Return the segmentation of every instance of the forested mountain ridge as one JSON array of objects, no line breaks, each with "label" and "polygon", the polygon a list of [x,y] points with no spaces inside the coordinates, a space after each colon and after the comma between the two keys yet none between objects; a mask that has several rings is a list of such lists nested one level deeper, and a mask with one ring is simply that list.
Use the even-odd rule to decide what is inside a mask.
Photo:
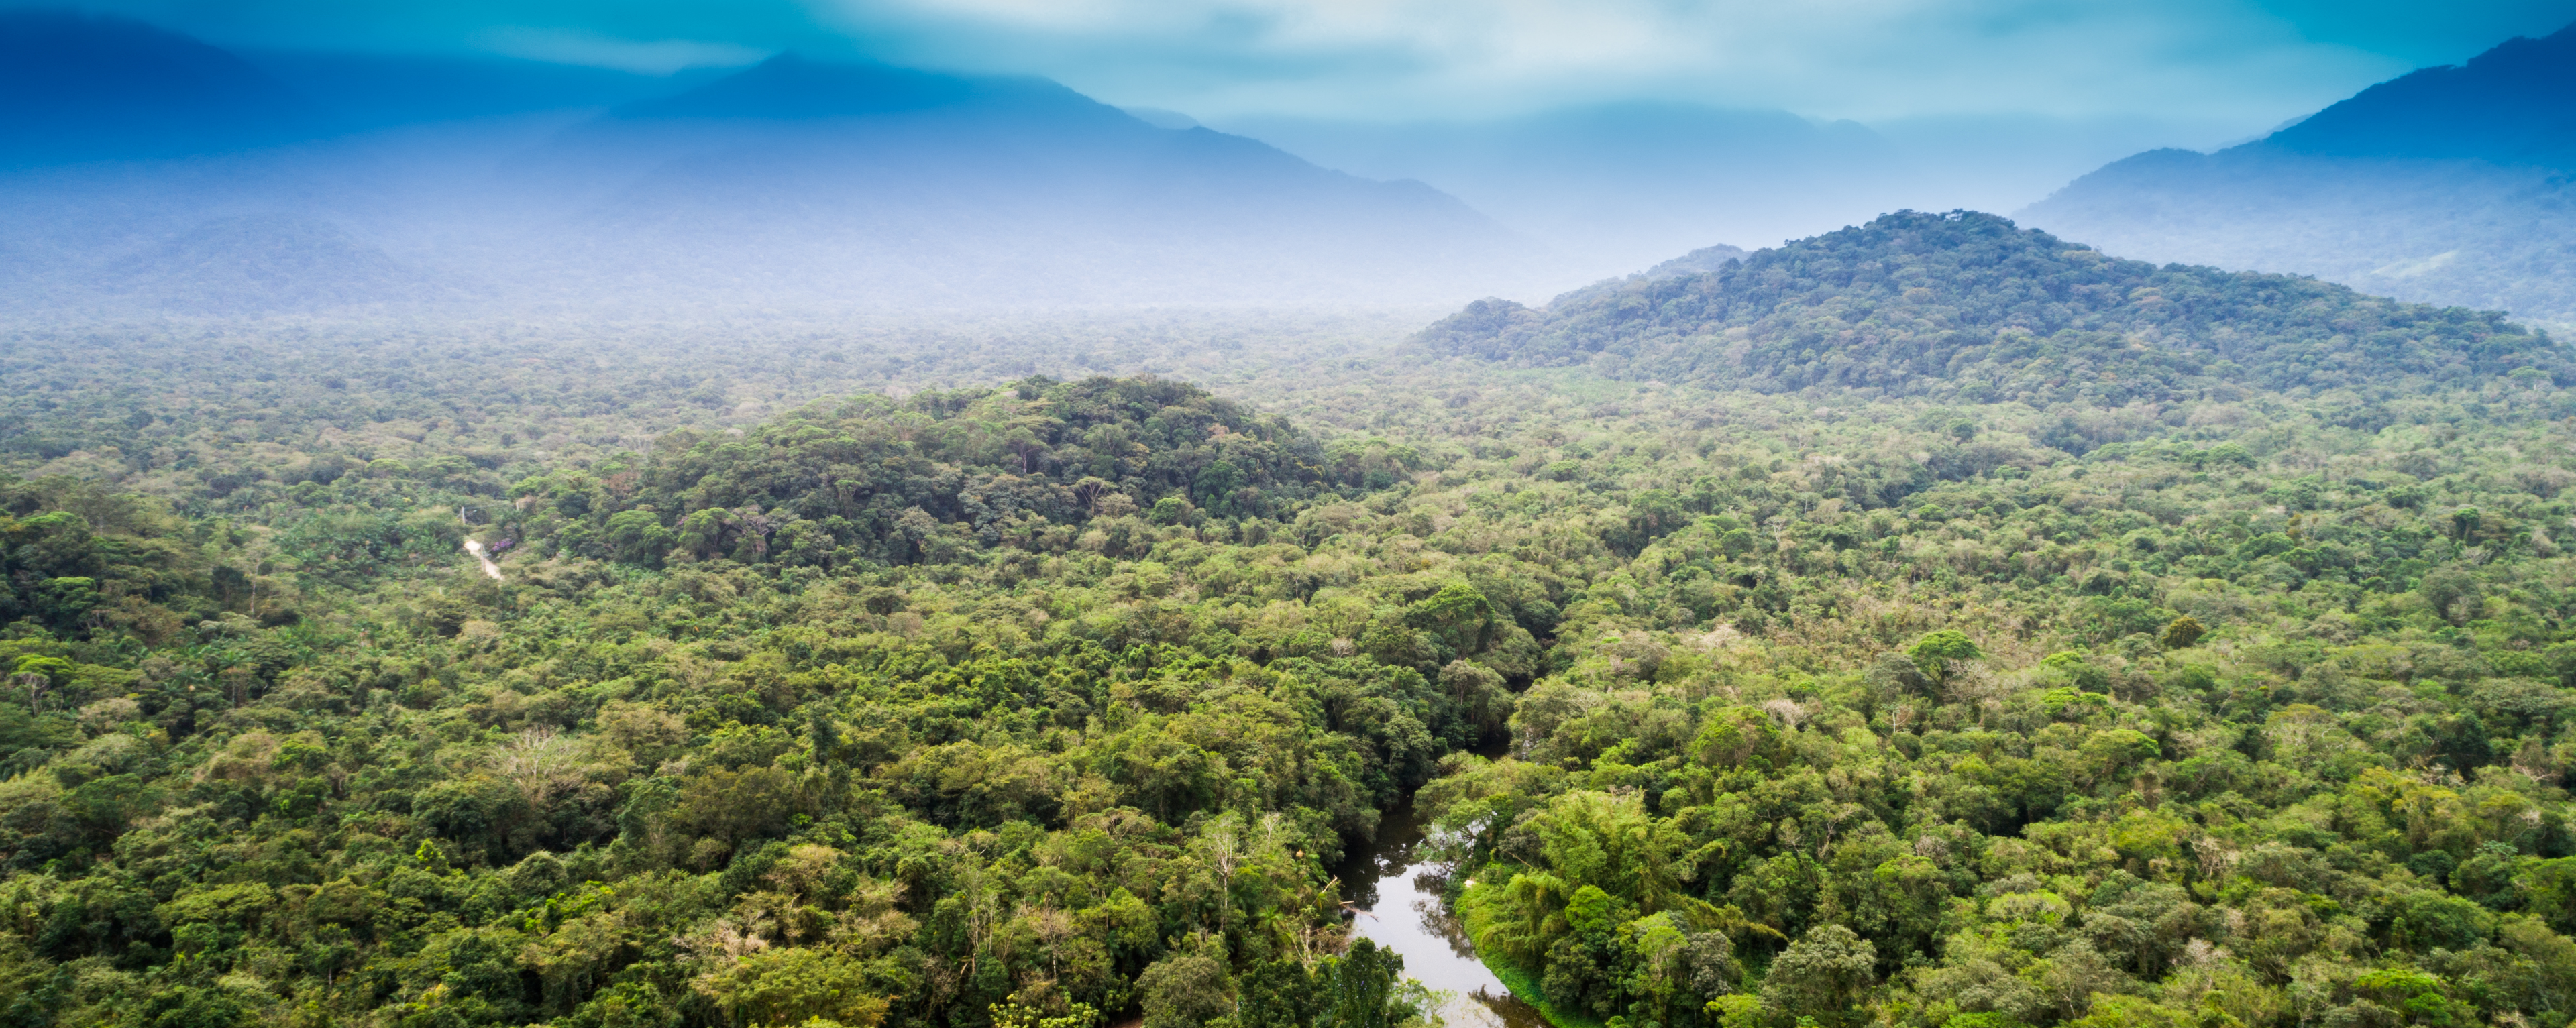
[{"label": "forested mountain ridge", "polygon": [[1719,271],[1729,260],[1740,260],[1750,255],[1746,251],[1731,245],[1720,244],[1696,249],[1682,256],[1662,261],[1640,274],[1649,279]]},{"label": "forested mountain ridge", "polygon": [[1585,365],[1610,376],[1782,391],[1821,386],[1962,397],[2111,403],[2172,398],[2214,382],[2278,389],[2469,381],[2529,368],[2554,377],[2576,373],[2562,347],[2496,314],[2396,303],[2311,279],[2122,260],[1988,214],[1898,212],[1860,226],[1762,251],[1707,273],[1610,281],[1560,297],[1541,311],[1487,299],[1422,331],[1416,342],[1429,351],[1531,367]]}]

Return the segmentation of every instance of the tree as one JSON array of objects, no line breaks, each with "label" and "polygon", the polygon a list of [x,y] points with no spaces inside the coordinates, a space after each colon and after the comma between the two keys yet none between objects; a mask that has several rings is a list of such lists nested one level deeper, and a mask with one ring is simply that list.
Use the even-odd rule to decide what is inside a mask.
[{"label": "tree", "polygon": [[1424,1013],[1425,1001],[1418,987],[1409,990],[1402,976],[1403,958],[1392,949],[1380,947],[1372,940],[1364,938],[1355,941],[1347,953],[1320,961],[1316,970],[1318,1009],[1313,1028],[1398,1028],[1418,1019]]},{"label": "tree", "polygon": [[2418,589],[2419,593],[2436,614],[2456,625],[2463,624],[2482,615],[2485,604],[2484,589],[2477,574],[2464,567],[2453,566],[2435,569],[2424,576]]},{"label": "tree", "polygon": [[872,1028],[883,1020],[889,1004],[885,997],[869,993],[867,973],[860,963],[822,948],[777,948],[753,952],[727,960],[693,980],[691,986],[744,1025],[794,1025],[817,1017],[851,1026]]},{"label": "tree", "polygon": [[1925,634],[1907,649],[1907,656],[1937,683],[1946,685],[1957,664],[1983,659],[1983,653],[1973,640],[1957,630],[1943,629]]},{"label": "tree", "polygon": [[1820,1025],[1854,1025],[1865,1019],[1856,1008],[1875,981],[1876,947],[1840,924],[1825,924],[1812,929],[1776,957],[1765,979],[1762,994],[1766,1006],[1789,1018],[1813,1017]]},{"label": "tree", "polygon": [[606,521],[606,539],[612,556],[619,561],[655,566],[675,543],[675,536],[661,524],[657,515],[648,510],[624,510],[609,516]]},{"label": "tree", "polygon": [[1234,984],[1221,956],[1223,945],[1205,937],[1193,948],[1173,953],[1147,967],[1137,979],[1144,1015],[1144,1028],[1193,1028],[1233,1011],[1235,997]]},{"label": "tree", "polygon": [[1293,959],[1277,959],[1257,965],[1239,978],[1240,990],[1236,1023],[1246,1028],[1309,1028],[1317,1014],[1319,998],[1314,976],[1306,966]]},{"label": "tree", "polygon": [[2195,618],[2189,615],[2183,615],[2170,622],[2163,631],[2160,641],[2165,648],[2176,650],[2189,648],[2206,634],[2206,628]]},{"label": "tree", "polygon": [[1618,797],[1595,791],[1576,791],[1557,797],[1532,823],[1549,866],[1575,891],[1596,887],[1611,896],[1651,913],[1670,906],[1684,873],[1678,862],[1689,840],[1667,820],[1650,815],[1636,796]]},{"label": "tree", "polygon": [[1432,634],[1454,656],[1463,657],[1477,654],[1490,642],[1501,618],[1493,606],[1482,593],[1466,582],[1453,581],[1443,585],[1436,594],[1412,605],[1407,612],[1407,624]]}]

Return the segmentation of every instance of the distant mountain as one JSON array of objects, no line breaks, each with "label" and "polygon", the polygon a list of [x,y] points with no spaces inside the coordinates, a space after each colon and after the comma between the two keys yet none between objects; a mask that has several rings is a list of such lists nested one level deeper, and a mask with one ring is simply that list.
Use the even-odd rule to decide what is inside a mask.
[{"label": "distant mountain", "polygon": [[2143,147],[2222,138],[2228,130],[2143,118],[1921,117],[1864,125],[1848,121],[1820,122],[1782,110],[1732,109],[1677,102],[1623,102],[1569,108],[1481,122],[1368,123],[1272,117],[1234,119],[1215,126],[1268,142],[1324,166],[1372,178],[1421,180],[1564,252],[1582,267],[1559,288],[1644,268],[1670,255],[1717,242],[1766,246],[1851,225],[1899,208],[2017,207],[2048,194],[2074,175]]},{"label": "distant mountain", "polygon": [[252,50],[239,53],[245,61],[326,111],[335,125],[358,130],[398,125],[494,117],[555,110],[600,109],[665,95],[722,77],[726,70],[701,68],[660,75],[487,56],[444,56],[292,50]]},{"label": "distant mountain", "polygon": [[1160,129],[1046,79],[957,76],[882,66],[827,63],[787,55],[676,96],[628,105],[570,131],[520,164],[529,179],[589,189],[554,254],[561,265],[594,269],[580,290],[649,282],[652,294],[836,298],[869,306],[971,306],[987,304],[1403,302],[1524,282],[1545,254],[1451,197],[1417,183],[1372,181],[1322,169],[1261,143],[1204,129]]},{"label": "distant mountain", "polygon": [[109,158],[156,157],[235,148],[306,136],[320,130],[327,122],[309,101],[235,55],[190,38],[131,21],[64,10],[0,9],[0,13],[0,166]]},{"label": "distant mountain", "polygon": [[1038,119],[1090,118],[1105,122],[1134,119],[1045,78],[951,75],[871,63],[814,62],[791,52],[780,54],[753,67],[679,94],[626,104],[613,112],[613,122],[670,119],[752,119],[797,121],[896,114],[934,110],[974,109]]},{"label": "distant mountain", "polygon": [[2543,39],[2514,39],[2458,67],[2425,69],[2364,91],[2262,140],[2210,154],[2173,150],[2147,152],[2110,164],[2017,214],[2017,218],[2139,257],[2311,274],[2407,299],[2499,310],[2561,324],[2576,322],[2576,197],[2569,176],[2576,168],[2576,25]]},{"label": "distant mountain", "polygon": [[[692,87],[627,103],[531,142],[524,121],[370,133],[279,149],[111,165],[24,169],[0,180],[0,216],[19,230],[0,244],[0,266],[18,269],[0,302],[15,309],[303,310],[340,303],[684,314],[692,311],[1161,304],[1429,304],[1542,282],[1550,255],[1447,195],[1415,182],[1377,182],[1323,169],[1258,142],[1201,128],[1161,129],[1045,79],[958,75],[782,56]],[[324,83],[352,68],[308,58],[299,75]],[[384,124],[387,110],[360,106],[343,124]],[[621,89],[632,84],[574,78],[571,87]]]},{"label": "distant mountain", "polygon": [[283,216],[219,217],[105,263],[95,271],[94,282],[102,291],[139,308],[191,314],[229,314],[316,310],[427,299],[439,288],[380,249],[360,241],[338,226]]},{"label": "distant mountain", "polygon": [[1785,391],[1817,386],[1876,390],[1885,394],[2115,404],[2245,386],[2326,388],[2477,379],[2533,367],[2562,381],[2576,381],[2576,367],[2562,347],[2499,316],[2377,299],[2313,279],[2121,260],[1989,214],[1898,212],[1853,228],[1761,251],[1708,272],[1665,278],[1634,277],[1568,293],[1539,310],[1500,300],[1481,301],[1423,331],[1413,344],[1430,352],[1521,366],[1588,365],[1608,376]]},{"label": "distant mountain", "polygon": [[2576,24],[2545,38],[2513,38],[2460,66],[2427,68],[2370,88],[2275,133],[2259,145],[2263,148],[2316,156],[2431,159],[2467,159],[2576,169]]},{"label": "distant mountain", "polygon": [[1884,140],[1854,122],[1817,123],[1785,111],[1724,109],[1684,103],[1630,102],[1545,112],[1488,122],[1367,124],[1286,118],[1241,119],[1221,126],[1281,147],[1316,163],[1373,178],[1416,178],[1461,197],[1476,208],[1603,268],[1638,269],[1663,255],[1721,240],[1770,241],[1848,221],[1860,209],[1839,201],[1887,177],[1898,159]]}]

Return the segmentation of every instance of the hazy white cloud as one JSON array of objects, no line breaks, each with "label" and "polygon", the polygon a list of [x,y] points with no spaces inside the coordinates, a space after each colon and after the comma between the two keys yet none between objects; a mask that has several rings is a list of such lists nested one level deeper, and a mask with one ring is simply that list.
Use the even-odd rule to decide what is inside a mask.
[{"label": "hazy white cloud", "polygon": [[2260,121],[2315,107],[2408,67],[2402,59],[2304,36],[2295,22],[2240,0],[1744,0],[1121,0],[817,0],[818,16],[862,32],[896,38],[939,60],[1034,67],[1125,102],[1153,103],[1217,117],[1251,111],[1402,116],[1433,110],[1470,115],[1636,96],[1788,108],[1819,116],[1876,118],[1925,113],[2019,111],[2075,116],[2152,110],[2174,115]]},{"label": "hazy white cloud", "polygon": [[688,68],[745,66],[763,59],[769,51],[734,43],[671,39],[645,41],[620,39],[584,31],[519,27],[502,27],[478,32],[473,40],[482,49],[495,54],[563,64],[608,68],[648,74],[667,74]]}]

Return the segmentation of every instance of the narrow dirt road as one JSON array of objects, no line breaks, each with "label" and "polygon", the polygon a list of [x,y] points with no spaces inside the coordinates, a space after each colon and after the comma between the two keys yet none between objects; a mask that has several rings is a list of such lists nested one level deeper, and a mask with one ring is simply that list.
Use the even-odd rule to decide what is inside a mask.
[{"label": "narrow dirt road", "polygon": [[502,572],[486,553],[484,546],[477,541],[469,539],[464,541],[463,548],[479,562],[483,573],[496,581],[503,580]]}]

